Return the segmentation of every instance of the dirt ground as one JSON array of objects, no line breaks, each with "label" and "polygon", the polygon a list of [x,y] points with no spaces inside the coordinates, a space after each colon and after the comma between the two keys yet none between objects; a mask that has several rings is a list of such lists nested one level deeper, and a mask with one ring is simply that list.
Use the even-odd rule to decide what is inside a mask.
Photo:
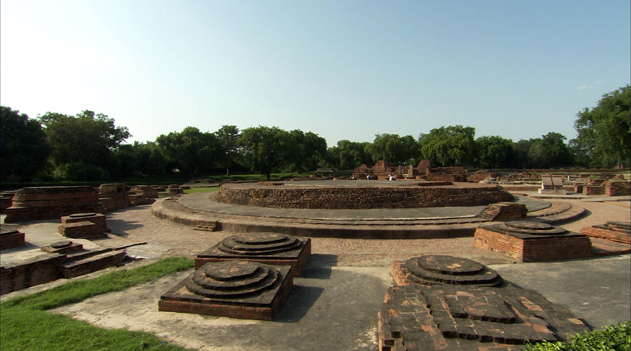
[{"label": "dirt ground", "polygon": [[[150,332],[162,338],[167,342],[197,350],[373,350],[377,348],[377,311],[387,288],[393,285],[389,270],[391,262],[425,254],[446,254],[473,259],[488,265],[506,265],[514,262],[499,254],[473,248],[474,237],[445,239],[370,240],[322,238],[312,238],[312,257],[301,277],[294,279],[294,289],[274,322],[245,320],[181,313],[159,312],[156,305],[161,295],[192,272],[184,272],[120,292],[101,295],[76,304],[59,308],[54,311],[106,328],[122,328]],[[190,227],[152,217],[149,204],[107,214],[108,227],[113,231],[109,238],[92,242],[97,245],[113,247],[136,243],[147,243],[127,249],[128,255],[147,258],[128,266],[146,263],[163,256],[180,255],[193,257],[226,237],[237,233],[198,231]],[[578,231],[583,227],[606,223],[611,220],[629,220],[631,216],[628,202],[612,203],[563,200],[584,207],[589,213],[577,221],[562,226],[569,230]],[[64,282],[59,281],[54,283],[4,295],[1,299],[44,289]],[[52,221],[36,224],[42,227],[56,228],[58,223]],[[24,228],[29,238],[29,225]]]}]

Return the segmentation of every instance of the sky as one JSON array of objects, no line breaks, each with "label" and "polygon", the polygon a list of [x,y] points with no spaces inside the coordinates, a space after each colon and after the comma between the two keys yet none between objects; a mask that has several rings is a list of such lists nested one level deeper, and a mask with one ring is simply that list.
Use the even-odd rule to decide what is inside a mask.
[{"label": "sky", "polygon": [[78,0],[1,0],[0,5],[0,103],[34,118],[49,111],[74,115],[86,109],[107,115],[133,135],[127,142],[154,141],[158,135],[181,131],[189,125],[211,133],[226,125],[235,125],[241,129],[264,126],[315,133],[326,139],[329,147],[344,139],[358,142],[373,141],[376,134],[419,135],[444,126],[457,125],[475,127],[476,137],[497,135],[514,140],[537,138],[554,131],[571,139],[577,136],[573,126],[577,113],[587,107],[595,107],[603,95],[630,83],[631,47],[630,0],[510,0],[354,1],[178,0]]}]

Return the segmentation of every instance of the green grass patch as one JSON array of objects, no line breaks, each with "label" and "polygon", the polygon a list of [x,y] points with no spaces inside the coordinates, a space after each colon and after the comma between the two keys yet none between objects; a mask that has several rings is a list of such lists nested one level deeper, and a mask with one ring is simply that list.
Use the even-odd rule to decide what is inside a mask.
[{"label": "green grass patch", "polygon": [[6,308],[19,307],[37,310],[45,310],[62,306],[68,304],[75,303],[96,295],[114,291],[120,291],[135,285],[141,284],[176,272],[194,267],[194,261],[188,258],[182,257],[169,257],[149,265],[127,270],[122,270],[110,272],[93,279],[73,281],[46,291],[30,295],[17,297],[3,301],[0,307],[3,311]]},{"label": "green grass patch", "polygon": [[191,187],[193,188],[183,190],[184,194],[200,193],[205,192],[213,192],[217,190],[219,188],[217,187]]},{"label": "green grass patch", "polygon": [[602,329],[577,335],[567,342],[545,342],[534,345],[529,345],[523,350],[532,351],[584,351],[582,350],[599,351],[601,350],[606,351],[610,350],[621,351],[631,351],[631,321],[621,324],[607,326]]},{"label": "green grass patch", "polygon": [[3,350],[39,351],[100,350],[186,350],[183,348],[169,344],[151,334],[142,332],[136,332],[120,329],[103,329],[82,321],[78,321],[62,315],[25,308],[3,308],[0,312],[0,339]]},{"label": "green grass patch", "polygon": [[132,286],[148,282],[161,277],[194,267],[194,261],[184,257],[169,257],[149,265],[131,269],[110,272],[93,279],[71,282],[40,293],[12,298],[1,303],[0,310],[0,342],[3,350],[143,350],[186,350],[180,347],[169,344],[149,333],[135,332],[119,329],[112,330],[99,328],[84,322],[53,313],[45,312],[46,310],[81,301],[87,298],[104,293],[123,290]]}]

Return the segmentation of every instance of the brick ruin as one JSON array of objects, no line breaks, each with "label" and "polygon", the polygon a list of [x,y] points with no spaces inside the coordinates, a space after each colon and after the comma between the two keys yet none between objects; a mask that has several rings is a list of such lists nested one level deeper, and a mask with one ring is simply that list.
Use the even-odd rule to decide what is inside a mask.
[{"label": "brick ruin", "polygon": [[525,343],[565,341],[575,334],[590,331],[586,325],[567,310],[550,302],[536,291],[518,288],[502,280],[498,274],[482,264],[470,260],[446,256],[422,256],[393,266],[393,276],[402,276],[401,266],[407,267],[409,277],[423,277],[417,281],[407,279],[395,282],[408,284],[389,288],[378,314],[378,339],[380,351],[445,350],[520,350]]},{"label": "brick ruin", "polygon": [[631,195],[631,182],[618,179],[588,179],[586,184],[575,184],[575,192],[584,194],[585,195],[597,195],[618,196]]},{"label": "brick ruin", "polygon": [[412,165],[406,166],[399,166],[380,160],[373,166],[368,166],[364,164],[354,170],[353,175],[354,179],[362,180],[368,178],[382,180],[388,180],[391,175],[396,179],[410,179],[436,181],[467,182],[467,175],[468,173],[464,167],[436,167],[432,168],[429,160],[421,160],[416,168]]},{"label": "brick ruin", "polygon": [[594,255],[590,239],[585,234],[569,232],[563,228],[550,225],[546,223],[518,221],[509,222],[477,227],[475,234],[475,247],[489,250],[500,253],[520,262],[532,262],[590,257]]},{"label": "brick ruin", "polygon": [[62,235],[71,238],[96,239],[107,237],[106,233],[111,231],[107,228],[105,215],[98,213],[78,213],[76,214],[72,214],[68,216],[62,216],[61,219],[62,224],[58,226],[58,232]]},{"label": "brick ruin", "polygon": [[23,261],[10,264],[0,267],[0,294],[4,294],[53,281],[62,278],[68,279],[120,264],[126,256],[125,250],[115,250],[110,248],[94,250],[84,250],[82,245],[67,240],[58,242],[40,249],[48,254]]},{"label": "brick ruin", "polygon": [[227,237],[223,240],[209,249],[199,254],[195,259],[195,269],[201,268],[205,264],[209,262],[219,262],[233,260],[246,260],[270,265],[291,266],[291,274],[295,277],[300,275],[311,254],[311,239],[307,238],[300,238],[277,233],[265,233],[251,233]]},{"label": "brick ruin", "polygon": [[104,212],[116,211],[117,210],[129,207],[131,204],[128,187],[122,183],[114,183],[110,184],[101,184],[99,188],[99,202],[102,207]]},{"label": "brick ruin", "polygon": [[513,201],[513,196],[497,185],[486,184],[460,183],[454,184],[450,182],[440,185],[423,186],[426,182],[396,182],[378,183],[373,186],[369,183],[365,186],[324,186],[310,185],[308,181],[298,185],[288,185],[281,182],[266,182],[261,184],[253,183],[223,183],[213,195],[213,199],[219,203],[276,208],[329,209],[411,208],[457,206],[479,206],[498,202]]},{"label": "brick ruin", "polygon": [[25,235],[21,232],[11,225],[11,226],[4,225],[0,227],[0,248],[1,250],[13,248],[20,247],[25,245]]},{"label": "brick ruin", "polygon": [[590,227],[581,228],[580,232],[590,237],[599,238],[631,245],[631,221],[610,221],[603,225],[597,225]]},{"label": "brick ruin", "polygon": [[5,223],[19,222],[41,220],[54,219],[75,213],[90,212],[99,212],[99,203],[97,191],[93,188],[88,186],[70,186],[66,187],[58,186],[56,187],[29,187],[18,190],[15,194],[12,200],[12,206],[5,210],[6,216]]},{"label": "brick ruin", "polygon": [[197,269],[188,277],[160,297],[159,311],[181,312],[249,319],[272,320],[280,309],[281,305],[290,292],[293,285],[293,279],[290,266],[272,266],[250,261],[226,261],[222,262],[210,262]]}]

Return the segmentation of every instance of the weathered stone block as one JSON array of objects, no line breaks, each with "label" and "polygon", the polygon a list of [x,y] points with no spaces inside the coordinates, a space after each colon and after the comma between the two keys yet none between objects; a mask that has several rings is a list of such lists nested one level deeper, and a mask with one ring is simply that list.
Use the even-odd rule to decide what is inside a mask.
[{"label": "weathered stone block", "polygon": [[64,224],[59,225],[58,230],[59,234],[71,238],[94,239],[107,237],[107,234],[104,234],[95,223],[88,221],[77,222]]},{"label": "weathered stone block", "polygon": [[24,246],[25,244],[25,234],[12,227],[7,227],[3,226],[0,231],[0,248],[1,250]]}]

